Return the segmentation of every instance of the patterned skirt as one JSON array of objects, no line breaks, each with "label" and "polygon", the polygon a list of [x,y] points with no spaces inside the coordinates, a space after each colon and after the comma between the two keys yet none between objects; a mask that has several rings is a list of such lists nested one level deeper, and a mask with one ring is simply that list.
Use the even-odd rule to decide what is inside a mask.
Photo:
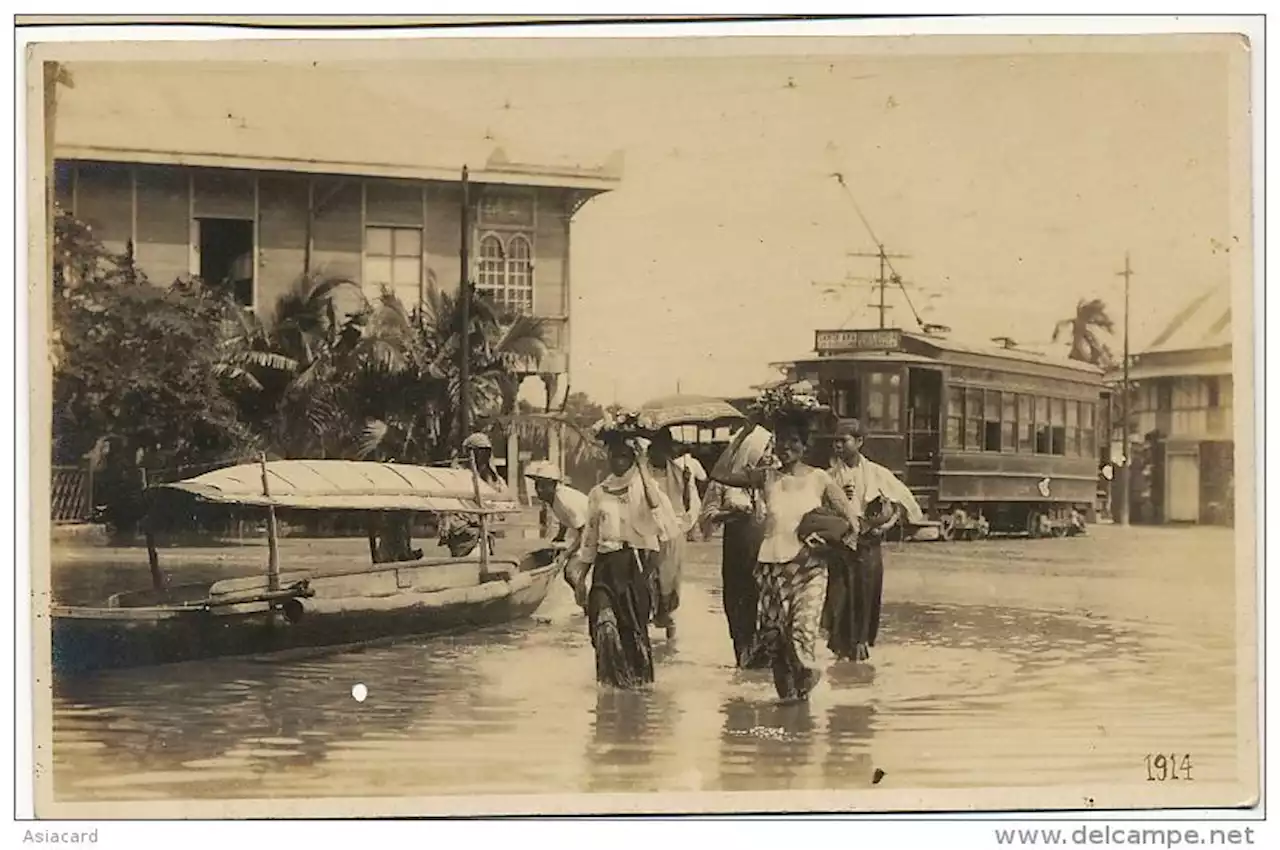
[{"label": "patterned skirt", "polygon": [[752,666],[757,659],[767,659],[773,671],[775,687],[781,699],[804,699],[820,678],[815,651],[827,585],[827,573],[824,565],[792,561],[785,563],[757,563],[755,572],[758,592],[758,609],[755,648],[744,661],[744,666]]}]

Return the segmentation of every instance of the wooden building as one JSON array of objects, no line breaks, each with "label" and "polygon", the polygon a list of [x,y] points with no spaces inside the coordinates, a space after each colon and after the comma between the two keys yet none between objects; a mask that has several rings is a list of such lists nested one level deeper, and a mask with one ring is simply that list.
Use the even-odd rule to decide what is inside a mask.
[{"label": "wooden building", "polygon": [[[1230,292],[1227,286],[1211,287],[1187,304],[1149,345],[1130,359],[1131,403],[1130,437],[1134,462],[1131,516],[1136,522],[1232,524],[1234,511],[1234,394]],[[1108,375],[1108,382],[1118,388],[1123,376],[1118,369]],[[1119,421],[1113,440],[1123,443]]]},{"label": "wooden building", "polygon": [[78,63],[68,66],[75,83],[59,96],[55,146],[56,200],[87,224],[108,248],[121,253],[131,243],[139,268],[160,285],[186,275],[234,282],[240,302],[269,321],[279,300],[307,273],[350,278],[372,295],[388,286],[411,308],[431,286],[456,292],[460,277],[462,168],[469,166],[471,209],[471,277],[479,292],[504,309],[544,319],[551,350],[544,362],[527,364],[528,373],[568,373],[571,332],[571,222],[585,202],[620,185],[621,159],[616,155],[599,167],[560,162],[533,164],[513,162],[482,129],[459,128],[450,118],[415,106],[414,93],[422,81],[352,69],[254,63]]}]

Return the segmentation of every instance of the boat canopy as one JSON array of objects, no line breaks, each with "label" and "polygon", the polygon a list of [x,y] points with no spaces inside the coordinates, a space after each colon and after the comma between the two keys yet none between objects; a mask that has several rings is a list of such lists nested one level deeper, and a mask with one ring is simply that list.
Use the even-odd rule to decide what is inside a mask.
[{"label": "boat canopy", "polygon": [[698,425],[709,427],[722,427],[745,421],[745,416],[736,408],[721,398],[707,396],[678,394],[650,400],[641,406],[640,411],[645,422],[658,429],[677,426]]},{"label": "boat canopy", "polygon": [[278,460],[265,463],[269,497],[263,493],[263,464],[245,464],[220,469],[186,480],[159,485],[155,489],[181,490],[207,502],[293,509],[443,512],[458,513],[510,513],[520,510],[518,502],[508,492],[479,481],[481,504],[476,503],[476,482],[469,468],[427,467],[391,463],[338,460]]}]

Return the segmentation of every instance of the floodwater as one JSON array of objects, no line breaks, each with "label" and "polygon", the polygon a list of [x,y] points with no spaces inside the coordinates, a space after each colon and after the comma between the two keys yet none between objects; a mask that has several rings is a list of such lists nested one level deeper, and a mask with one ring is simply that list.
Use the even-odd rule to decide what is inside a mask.
[{"label": "floodwater", "polygon": [[[198,662],[59,682],[55,687],[54,792],[61,801],[536,793],[866,789],[881,770],[880,786],[900,789],[1099,784],[1145,782],[1147,753],[1189,752],[1195,780],[1234,780],[1236,772],[1234,571],[1230,530],[1101,527],[1084,539],[892,545],[888,552],[883,632],[870,664],[829,663],[826,680],[807,705],[777,705],[769,673],[734,671],[719,596],[719,543],[694,544],[674,646],[654,632],[657,684],[651,693],[619,693],[597,689],[584,619],[560,580],[534,619],[484,632],[300,660]],[[145,555],[106,549],[55,555],[58,593],[84,597],[94,577],[131,575],[146,586]],[[308,541],[310,556],[348,541]],[[351,696],[356,683],[368,688],[363,703]]]}]

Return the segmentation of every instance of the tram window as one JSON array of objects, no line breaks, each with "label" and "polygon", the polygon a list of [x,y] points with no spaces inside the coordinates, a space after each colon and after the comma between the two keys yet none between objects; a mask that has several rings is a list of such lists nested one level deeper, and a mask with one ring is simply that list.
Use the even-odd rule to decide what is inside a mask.
[{"label": "tram window", "polygon": [[965,393],[965,438],[964,447],[966,451],[981,451],[983,447],[981,439],[983,422],[983,390],[975,388],[968,388]]},{"label": "tram window", "polygon": [[1049,417],[1049,400],[1044,397],[1035,397],[1035,454],[1051,454],[1051,447]]},{"label": "tram window", "polygon": [[1066,455],[1065,400],[1061,399],[1050,399],[1051,440],[1051,453],[1055,455]]},{"label": "tram window", "polygon": [[888,378],[888,389],[886,393],[886,423],[888,431],[896,433],[901,431],[901,400],[902,391],[900,374],[890,374]]},{"label": "tram window", "polygon": [[884,387],[886,374],[874,371],[869,377],[867,425],[871,431],[882,432],[886,429],[886,395]]},{"label": "tram window", "polygon": [[852,382],[837,385],[833,393],[833,410],[839,418],[858,418],[860,415],[857,402],[858,392],[856,383]]},{"label": "tram window", "polygon": [[1022,453],[1032,453],[1035,447],[1034,434],[1033,399],[1031,395],[1018,395],[1018,451]]},{"label": "tram window", "polygon": [[963,426],[964,392],[963,387],[948,387],[947,400],[947,410],[945,444],[947,448],[958,449],[963,447],[961,438]]},{"label": "tram window", "polygon": [[1094,428],[1095,408],[1092,403],[1080,402],[1081,455],[1093,457],[1097,454],[1097,448],[1095,442],[1095,432]]},{"label": "tram window", "polygon": [[1016,401],[1017,397],[1013,393],[1005,392],[1002,396],[1002,405],[1000,429],[1000,442],[999,447],[1002,452],[1015,452],[1017,447],[1015,434],[1017,418]]},{"label": "tram window", "polygon": [[1078,456],[1082,455],[1079,437],[1080,432],[1078,421],[1079,406],[1077,401],[1066,401],[1065,406],[1065,453],[1069,456]]},{"label": "tram window", "polygon": [[1001,392],[988,390],[985,394],[984,407],[984,443],[983,447],[984,451],[997,452],[1001,451]]}]

